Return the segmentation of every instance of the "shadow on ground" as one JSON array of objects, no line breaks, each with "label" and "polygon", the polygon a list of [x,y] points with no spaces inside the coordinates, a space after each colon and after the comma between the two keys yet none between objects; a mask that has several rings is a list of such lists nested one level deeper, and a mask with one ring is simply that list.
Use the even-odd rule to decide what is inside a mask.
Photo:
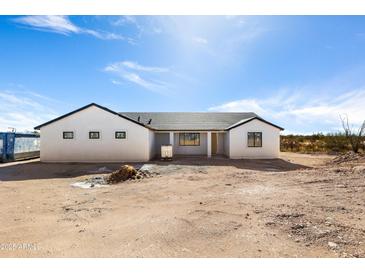
[{"label": "shadow on ground", "polygon": [[223,157],[214,157],[210,158],[202,157],[193,157],[177,156],[172,161],[168,161],[155,160],[148,163],[160,165],[184,165],[207,166],[231,166],[235,167],[239,169],[243,169],[259,171],[274,172],[281,172],[309,168],[311,168],[307,166],[293,163],[279,158],[277,159],[238,159],[236,160]]},{"label": "shadow on ground", "polygon": [[[100,173],[108,173],[117,169],[120,165],[129,163],[55,163],[43,163],[39,161],[33,161],[31,162],[19,162],[12,165],[0,165],[0,181],[10,181],[25,180],[44,179],[71,178],[86,175],[90,175]],[[202,166],[206,167],[217,166],[232,166],[240,169],[253,170],[267,172],[282,172],[307,168],[310,168],[307,166],[291,163],[282,159],[244,159],[236,160],[220,157],[216,158],[196,157],[177,157],[173,160],[169,161],[154,160],[149,162],[130,163],[132,165],[139,167],[145,163],[158,165],[162,167],[170,165],[183,166]]]}]

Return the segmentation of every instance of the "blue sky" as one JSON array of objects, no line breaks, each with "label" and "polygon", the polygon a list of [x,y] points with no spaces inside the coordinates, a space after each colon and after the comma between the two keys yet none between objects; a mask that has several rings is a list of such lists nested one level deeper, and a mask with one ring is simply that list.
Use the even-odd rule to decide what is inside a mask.
[{"label": "blue sky", "polygon": [[340,127],[339,114],[347,114],[354,125],[358,125],[365,117],[365,17],[337,16],[131,16],[0,16],[0,131],[14,126],[18,131],[30,130],[38,124],[92,102],[98,103],[117,111],[253,111],[286,129],[284,133],[304,133],[337,131]]}]

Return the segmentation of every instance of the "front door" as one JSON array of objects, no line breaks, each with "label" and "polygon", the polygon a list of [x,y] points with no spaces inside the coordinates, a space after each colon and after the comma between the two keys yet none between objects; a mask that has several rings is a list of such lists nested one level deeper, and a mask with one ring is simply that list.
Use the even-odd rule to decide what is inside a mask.
[{"label": "front door", "polygon": [[211,136],[211,145],[212,145],[211,149],[212,155],[215,155],[217,152],[217,133],[212,133]]}]

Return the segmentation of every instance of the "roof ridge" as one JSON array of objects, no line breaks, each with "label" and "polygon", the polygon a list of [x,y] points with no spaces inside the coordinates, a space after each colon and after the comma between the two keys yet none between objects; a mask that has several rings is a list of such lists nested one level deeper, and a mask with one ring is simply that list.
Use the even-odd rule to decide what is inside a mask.
[{"label": "roof ridge", "polygon": [[194,113],[211,114],[250,114],[256,114],[254,115],[259,116],[254,112],[250,111],[246,112],[219,112],[201,111],[196,111],[192,112],[188,111],[184,112],[185,111],[180,112],[172,111],[161,112],[151,111],[121,111],[118,113],[185,113],[190,114]]}]

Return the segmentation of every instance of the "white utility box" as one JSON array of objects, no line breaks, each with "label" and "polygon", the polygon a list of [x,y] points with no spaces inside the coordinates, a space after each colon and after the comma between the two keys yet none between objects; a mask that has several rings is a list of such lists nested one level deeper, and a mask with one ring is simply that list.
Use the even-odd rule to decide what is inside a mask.
[{"label": "white utility box", "polygon": [[162,145],[161,148],[161,158],[164,159],[169,159],[171,160],[173,156],[173,149],[172,145]]}]

